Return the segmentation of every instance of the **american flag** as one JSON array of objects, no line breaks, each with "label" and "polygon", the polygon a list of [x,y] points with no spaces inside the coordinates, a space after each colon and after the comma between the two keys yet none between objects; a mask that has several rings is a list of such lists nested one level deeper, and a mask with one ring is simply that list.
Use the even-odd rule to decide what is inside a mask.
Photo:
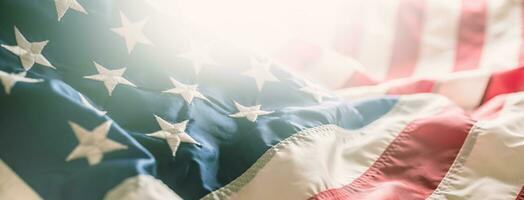
[{"label": "american flag", "polygon": [[[350,13],[363,19],[349,17],[335,36],[333,48],[322,48],[299,41],[287,53],[269,57],[198,31],[156,0],[2,0],[0,4],[0,105],[0,199],[13,200],[75,200],[260,199],[524,199],[523,146],[524,110],[524,68],[519,68],[520,58],[522,7],[519,1],[439,1],[435,0],[363,1],[349,7],[363,13]],[[366,22],[380,18],[383,14],[389,23]],[[353,83],[367,86],[355,87]]]},{"label": "american flag", "polygon": [[[290,43],[280,55],[281,60],[317,80],[332,88],[341,88],[373,84],[405,77],[434,78],[438,76],[446,76],[451,73],[478,69],[492,71],[506,70],[522,66],[524,61],[524,8],[521,0],[397,0],[393,1],[383,0],[347,0],[340,6],[343,12],[333,34],[331,45],[325,48],[309,41],[298,39]],[[329,69],[334,73],[327,72],[320,75],[315,72]]]}]

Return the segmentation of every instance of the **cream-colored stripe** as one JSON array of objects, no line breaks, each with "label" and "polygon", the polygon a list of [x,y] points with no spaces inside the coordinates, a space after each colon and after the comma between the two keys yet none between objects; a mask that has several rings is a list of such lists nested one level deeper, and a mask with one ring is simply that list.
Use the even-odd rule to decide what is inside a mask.
[{"label": "cream-colored stripe", "polygon": [[437,81],[437,86],[434,92],[443,95],[449,98],[464,109],[469,110],[476,108],[480,103],[484,95],[491,74],[485,70],[477,70],[473,71],[469,71],[453,73],[448,76]]},{"label": "cream-colored stripe", "polygon": [[392,52],[392,47],[395,35],[398,8],[400,1],[382,0],[366,0],[361,8],[363,13],[363,29],[358,42],[361,45],[358,47],[356,59],[363,64],[367,73],[377,80],[381,80],[384,79],[388,71]]},{"label": "cream-colored stripe", "polygon": [[385,96],[389,88],[389,84],[378,84],[380,85],[368,86],[364,86],[358,87],[348,88],[337,90],[335,92],[336,94],[344,99],[349,100],[356,100],[368,98],[375,98],[383,96]]},{"label": "cream-colored stripe", "polygon": [[149,175],[137,175],[137,176],[128,178],[111,190],[105,195],[104,200],[183,200],[179,196],[161,181]]},{"label": "cream-colored stripe", "polygon": [[421,35],[420,52],[415,70],[415,76],[426,77],[431,77],[448,73],[452,71],[454,64],[459,20],[460,18],[461,4],[461,0],[425,0],[425,14],[423,28]]},{"label": "cream-colored stripe", "polygon": [[492,200],[515,199],[520,190],[524,185],[524,174],[521,169],[524,164],[524,130],[524,94],[518,94],[512,97],[512,101],[506,101],[510,105],[505,105],[504,109],[496,119],[477,123],[468,137],[456,160],[438,187],[428,199],[431,200],[450,199],[455,200],[474,200],[481,199]]},{"label": "cream-colored stripe", "polygon": [[303,200],[325,190],[344,186],[363,174],[379,157],[387,147],[406,126],[415,119],[427,117],[435,114],[450,105],[449,101],[437,95],[427,94],[404,96],[391,111],[380,119],[365,127],[357,130],[345,130],[333,125],[327,125],[302,131],[286,139],[267,151],[251,168],[231,183],[203,198],[204,199],[282,199],[291,200],[298,199]]},{"label": "cream-colored stripe", "polygon": [[479,66],[482,68],[497,69],[517,67],[520,51],[522,26],[521,25],[521,0],[487,0],[487,11],[488,17],[486,27],[486,33],[482,55]]},{"label": "cream-colored stripe", "polygon": [[375,98],[387,95],[388,90],[392,88],[399,87],[413,83],[415,79],[407,78],[402,79],[397,79],[385,82],[377,85],[348,88],[337,90],[335,92],[336,94],[344,99],[349,100],[356,100],[368,98]]},{"label": "cream-colored stripe", "polygon": [[28,185],[11,169],[10,169],[8,165],[0,159],[0,199],[11,200],[42,200],[42,198]]},{"label": "cream-colored stripe", "polygon": [[505,97],[505,102],[503,107],[499,114],[500,115],[505,115],[513,113],[518,113],[524,110],[524,92],[517,92],[519,93],[514,93],[510,94]]},{"label": "cream-colored stripe", "polygon": [[[458,72],[434,78],[435,84],[433,92],[447,97],[461,107],[467,110],[471,110],[477,107],[481,102],[490,78],[491,73],[488,70],[483,69],[477,70]],[[404,79],[398,79],[386,82],[378,85],[349,88],[338,90],[334,93],[343,98],[349,100],[354,100],[366,98],[373,98],[386,95],[391,88],[400,87],[410,84],[419,79],[411,78]],[[425,79],[430,81],[433,79]]]}]

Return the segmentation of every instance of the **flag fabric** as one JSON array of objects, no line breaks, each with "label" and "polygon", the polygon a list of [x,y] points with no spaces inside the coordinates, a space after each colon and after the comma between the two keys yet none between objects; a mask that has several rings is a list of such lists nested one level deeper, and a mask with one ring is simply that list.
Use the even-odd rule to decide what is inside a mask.
[{"label": "flag fabric", "polygon": [[[0,94],[0,199],[26,200],[55,199],[157,200],[172,199],[512,199],[523,199],[524,174],[520,171],[523,164],[524,94],[517,92],[522,89],[522,68],[499,72],[457,74],[444,79],[432,77],[333,92],[299,76],[292,70],[264,57],[204,34],[193,31],[192,27],[168,15],[173,13],[156,1],[138,0],[115,1],[99,0],[0,1],[0,75],[2,90]],[[336,67],[341,59],[324,59]]]},{"label": "flag fabric", "polygon": [[[523,90],[522,43],[522,1],[465,0],[461,1],[388,1],[372,0],[368,1],[348,1],[348,5],[343,8],[347,20],[342,20],[331,47],[322,47],[308,41],[300,40],[294,41],[277,57],[296,72],[329,88],[336,89],[338,95],[348,100],[381,98],[390,95],[404,97],[414,94],[436,94],[452,101],[455,106],[459,106],[473,122],[465,139],[460,137],[453,139],[449,136],[438,145],[422,144],[423,149],[408,149],[406,143],[389,143],[391,151],[381,151],[382,158],[375,159],[373,164],[366,165],[366,172],[360,173],[347,184],[319,193],[312,199],[520,199],[524,197],[520,172],[512,170],[516,160],[520,160],[518,153],[521,146],[515,144],[522,128],[514,119],[521,108],[520,97]],[[451,126],[452,122],[440,121],[441,128],[435,126],[429,130],[440,129],[437,134],[425,133],[429,140],[439,141],[438,137]],[[453,141],[460,146],[460,150],[453,158],[453,165],[441,159],[444,152],[456,150]],[[401,152],[423,155],[425,150],[430,150],[446,148],[426,154],[429,159],[425,161],[424,156],[412,160]],[[444,175],[433,172],[430,167],[442,167],[447,169]],[[439,186],[421,187],[426,181],[435,183]],[[423,140],[419,140],[411,144],[421,145]],[[510,193],[500,194],[502,188]],[[448,119],[460,121],[456,116]],[[403,140],[400,133],[396,140]],[[406,164],[407,159],[414,162]]]},{"label": "flag fabric", "polygon": [[[516,0],[397,0],[393,1],[381,0],[353,0],[343,2],[340,6],[343,11],[335,32],[330,47],[320,46],[311,41],[299,39],[290,43],[278,57],[293,68],[332,88],[342,88],[374,84],[394,79],[411,77],[432,78],[439,76],[446,76],[451,73],[478,69],[495,71],[512,69],[523,65],[524,57],[523,43],[524,29],[524,13],[522,1]],[[334,72],[321,74],[315,72],[324,70]]]},{"label": "flag fabric", "polygon": [[330,124],[349,129],[362,127],[387,112],[396,102],[396,98],[387,98],[355,104],[341,101],[322,90],[290,74],[267,60],[237,52],[235,48],[219,42],[205,44],[205,36],[200,37],[184,32],[182,23],[178,29],[168,31],[163,27],[154,25],[166,23],[164,14],[146,1],[3,1],[1,7],[2,23],[1,42],[2,118],[0,199],[175,199],[179,196],[185,199],[198,199],[222,187],[236,179],[257,161],[263,153],[299,131]]}]

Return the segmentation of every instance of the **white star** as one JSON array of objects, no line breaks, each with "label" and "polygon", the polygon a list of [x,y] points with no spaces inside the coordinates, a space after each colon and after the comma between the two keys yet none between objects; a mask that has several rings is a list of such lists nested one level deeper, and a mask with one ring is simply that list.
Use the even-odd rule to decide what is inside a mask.
[{"label": "white star", "polygon": [[180,55],[178,56],[180,57],[188,59],[192,61],[193,61],[193,67],[195,70],[196,75],[200,72],[204,65],[217,65],[217,64],[214,59],[210,56],[210,46],[208,45],[203,46],[197,45],[196,46],[194,41],[191,41],[191,50],[187,52]]},{"label": "white star", "polygon": [[326,97],[330,97],[331,95],[325,91],[318,87],[313,85],[309,85],[309,84],[305,86],[301,88],[300,87],[300,91],[302,91],[309,94],[313,96],[318,103],[322,102],[323,98]]},{"label": "white star", "polygon": [[235,105],[238,111],[237,113],[229,115],[230,116],[236,118],[240,118],[244,117],[248,119],[250,121],[255,122],[258,116],[265,115],[273,113],[272,111],[268,111],[260,110],[261,106],[262,105],[251,106],[253,107],[247,107],[240,104],[236,102],[234,102]]},{"label": "white star", "polygon": [[102,111],[94,107],[83,95],[79,93],[80,99],[82,103],[85,106],[90,109],[94,111],[96,114],[100,115],[104,115],[108,112],[105,111]]},{"label": "white star", "polygon": [[48,41],[34,42],[29,42],[22,34],[17,27],[14,27],[15,35],[16,40],[17,44],[16,46],[11,46],[2,44],[1,46],[19,57],[21,61],[23,67],[25,71],[30,70],[32,66],[36,63],[55,69],[50,63],[41,53],[45,46],[47,45]]},{"label": "white star", "polygon": [[41,82],[44,80],[42,79],[35,79],[24,77],[26,76],[26,72],[22,72],[17,74],[13,73],[7,73],[3,71],[0,71],[0,78],[5,90],[6,94],[10,94],[11,91],[15,84],[18,82],[34,83]]},{"label": "white star", "polygon": [[55,4],[58,17],[58,21],[62,20],[61,19],[70,8],[77,11],[82,13],[87,14],[86,10],[84,9],[82,5],[77,2],[77,0],[55,0]]},{"label": "white star", "polygon": [[169,146],[172,151],[172,155],[175,156],[178,148],[181,142],[189,143],[199,145],[201,145],[196,141],[189,135],[185,132],[188,120],[178,123],[173,124],[155,115],[154,116],[159,125],[161,130],[148,134],[146,135],[166,140]]},{"label": "white star", "polygon": [[271,61],[260,61],[252,57],[251,62],[251,69],[243,73],[243,74],[252,78],[255,79],[256,85],[258,90],[261,91],[263,86],[264,86],[265,82],[270,81],[276,82],[279,81],[270,71],[271,63],[272,65]]},{"label": "white star", "polygon": [[171,81],[175,87],[171,89],[163,91],[164,93],[168,93],[177,94],[181,95],[185,101],[189,104],[190,104],[195,97],[198,98],[204,99],[205,100],[209,100],[204,96],[197,90],[198,86],[197,84],[192,85],[184,84],[171,77],[170,78]]},{"label": "white star", "polygon": [[109,70],[99,64],[95,62],[94,63],[96,68],[99,74],[88,76],[83,77],[85,78],[104,82],[104,84],[109,93],[109,96],[111,96],[113,91],[118,84],[122,84],[131,86],[136,87],[135,85],[126,79],[122,77],[126,69],[127,68],[122,68],[114,70]]},{"label": "white star", "polygon": [[110,29],[122,37],[125,41],[129,55],[134,48],[137,43],[152,45],[153,43],[144,35],[143,31],[144,27],[147,22],[147,18],[140,21],[135,22],[131,22],[121,11],[120,13],[122,25],[121,27]]},{"label": "white star", "polygon": [[89,164],[94,165],[98,164],[103,158],[104,153],[106,153],[118,150],[127,149],[127,146],[114,141],[108,138],[107,137],[109,131],[111,126],[111,121],[106,121],[91,131],[85,130],[84,128],[73,122],[69,122],[69,126],[70,125],[79,143],[66,159],[66,161],[70,161],[76,159],[84,157],[87,158]]}]

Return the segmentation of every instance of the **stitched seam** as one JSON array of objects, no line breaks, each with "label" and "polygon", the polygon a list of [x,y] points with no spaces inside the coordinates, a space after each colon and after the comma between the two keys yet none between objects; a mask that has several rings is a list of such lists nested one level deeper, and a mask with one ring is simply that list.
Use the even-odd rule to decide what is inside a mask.
[{"label": "stitched seam", "polygon": [[[227,185],[212,192],[200,199],[206,200],[209,199],[222,199],[226,198],[232,194],[239,191],[248,183],[253,179],[260,169],[262,169],[274,156],[277,153],[282,149],[286,147],[291,143],[297,143],[306,138],[316,133],[323,132],[332,131],[339,127],[335,125],[330,124],[324,125],[300,131],[293,135],[283,140],[268,150],[245,172]],[[366,126],[362,128],[350,131],[360,132],[360,134],[351,134],[346,138],[355,139],[367,135],[367,130],[372,129],[381,124],[377,122],[383,120],[381,119],[386,119],[388,115],[392,115],[392,113],[396,113],[404,107],[406,103],[400,100],[391,110],[380,118],[372,122]]]},{"label": "stitched seam", "polygon": [[[391,141],[390,145],[387,146],[384,151],[374,163],[361,176],[356,178],[353,182],[342,187],[341,189],[347,193],[333,193],[332,190],[337,190],[335,189],[326,190],[328,194],[327,195],[334,198],[344,197],[350,194],[358,191],[368,183],[373,180],[370,180],[380,174],[380,168],[391,165],[393,155],[398,152],[403,142],[407,141],[411,137],[410,133],[414,131],[418,125],[419,120],[417,119],[407,123],[404,128],[397,132],[401,132]],[[473,125],[469,131],[471,133],[474,127]],[[323,194],[324,192],[318,193]]]},{"label": "stitched seam", "polygon": [[464,168],[465,163],[467,159],[472,151],[476,143],[478,136],[482,129],[479,124],[475,124],[471,129],[468,135],[467,141],[465,142],[463,146],[459,152],[457,157],[445,176],[437,187],[434,191],[427,199],[437,199],[440,195],[440,197],[444,197],[444,193],[448,190],[453,189],[452,182],[453,180],[457,179],[458,174],[460,174]]},{"label": "stitched seam", "polygon": [[221,199],[226,198],[232,194],[239,191],[245,185],[252,180],[259,170],[263,168],[274,156],[277,153],[292,143],[296,143],[301,141],[305,139],[310,135],[326,133],[330,131],[334,131],[337,127],[334,125],[328,124],[330,125],[324,125],[317,127],[304,130],[297,133],[292,136],[285,139],[273,147],[268,150],[243,174],[224,187],[217,190],[209,194],[201,199]]},{"label": "stitched seam", "polygon": [[[310,137],[316,134],[331,134],[327,131],[333,131],[337,129],[345,130],[335,125],[329,124],[300,131],[293,135],[283,140],[269,149],[249,168],[245,172],[230,183],[223,187],[216,190],[201,198],[202,200],[226,199],[235,193],[239,191],[255,177],[259,170],[263,168],[274,156],[277,153],[282,149],[286,148],[292,143],[296,144],[301,142],[306,138]],[[382,124],[380,122],[392,115],[402,111],[410,102],[399,99],[396,105],[387,113],[380,118],[372,122],[366,126],[359,129],[348,130],[355,133],[347,136],[344,138],[357,139],[369,134],[368,131],[373,129],[377,126]],[[392,126],[386,128],[382,131],[390,132],[399,132],[408,127],[409,123],[415,119],[424,118],[429,116],[414,115],[412,119],[404,119],[398,116],[394,118],[398,121]],[[435,107],[438,112],[450,105],[444,104]]]},{"label": "stitched seam", "polygon": [[351,192],[355,192],[366,184],[370,182],[372,178],[379,175],[381,168],[386,166],[391,165],[393,155],[398,152],[399,146],[410,137],[409,133],[413,131],[413,127],[417,125],[414,123],[408,124],[403,132],[399,134],[385,150],[380,156],[373,164],[361,177],[353,181],[355,182],[348,184],[343,189]]},{"label": "stitched seam", "polygon": [[523,186],[517,195],[515,200],[524,200],[524,186]]}]

